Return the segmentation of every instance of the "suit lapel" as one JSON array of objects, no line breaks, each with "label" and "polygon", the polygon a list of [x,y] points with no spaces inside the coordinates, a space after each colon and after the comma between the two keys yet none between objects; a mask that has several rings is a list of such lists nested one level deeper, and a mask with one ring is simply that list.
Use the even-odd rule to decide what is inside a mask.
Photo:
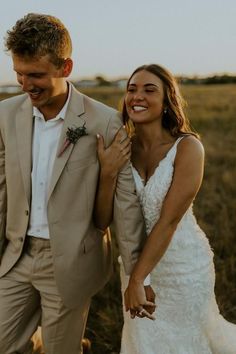
[{"label": "suit lapel", "polygon": [[18,152],[20,165],[25,191],[29,205],[30,205],[31,191],[31,177],[32,155],[32,137],[33,121],[33,117],[32,106],[29,100],[30,99],[26,99],[16,115],[16,135]]},{"label": "suit lapel", "polygon": [[68,105],[67,111],[62,129],[61,135],[59,141],[57,155],[54,163],[52,175],[49,188],[48,199],[49,199],[62,172],[70,156],[74,146],[73,144],[70,144],[60,157],[57,156],[62,147],[65,140],[66,136],[67,129],[74,126],[78,127],[83,125],[84,121],[82,117],[85,112],[84,109],[84,104],[83,97],[72,85],[72,89],[70,101]]}]

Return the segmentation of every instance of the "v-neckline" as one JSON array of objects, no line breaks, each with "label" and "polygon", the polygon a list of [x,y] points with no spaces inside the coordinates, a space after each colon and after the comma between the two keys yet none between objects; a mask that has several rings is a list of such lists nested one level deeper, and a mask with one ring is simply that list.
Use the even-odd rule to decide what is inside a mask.
[{"label": "v-neckline", "polygon": [[149,183],[152,178],[153,178],[156,173],[156,172],[160,166],[160,164],[166,160],[168,156],[171,151],[183,137],[180,137],[176,139],[176,140],[169,150],[167,151],[166,155],[162,158],[154,169],[153,173],[148,179],[146,182],[146,184],[144,178],[142,178],[139,172],[134,166],[132,163],[132,167],[134,171],[135,171],[139,178],[141,182],[143,187],[146,188],[146,187]]}]

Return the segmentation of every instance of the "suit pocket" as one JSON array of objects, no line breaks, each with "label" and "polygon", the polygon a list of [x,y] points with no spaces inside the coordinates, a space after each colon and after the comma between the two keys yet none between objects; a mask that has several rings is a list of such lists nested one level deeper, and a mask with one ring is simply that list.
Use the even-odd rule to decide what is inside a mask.
[{"label": "suit pocket", "polygon": [[92,155],[89,156],[75,160],[69,161],[68,162],[66,166],[66,168],[68,172],[72,172],[76,170],[81,168],[86,167],[95,163],[97,160],[96,156]]},{"label": "suit pocket", "polygon": [[102,242],[103,238],[103,234],[99,232],[95,232],[91,234],[87,235],[83,241],[83,249],[84,253],[87,253],[94,248],[97,244]]}]

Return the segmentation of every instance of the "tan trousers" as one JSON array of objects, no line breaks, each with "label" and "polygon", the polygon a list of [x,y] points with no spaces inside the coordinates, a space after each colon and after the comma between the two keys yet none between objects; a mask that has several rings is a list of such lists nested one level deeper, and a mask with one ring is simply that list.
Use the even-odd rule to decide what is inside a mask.
[{"label": "tan trousers", "polygon": [[62,301],[58,292],[54,277],[51,248],[50,247],[50,241],[27,236],[25,251],[20,259],[10,272],[0,279],[0,354],[29,354],[33,353],[32,345],[29,341],[41,320],[43,343],[45,354],[78,354],[82,353],[81,343],[83,336],[87,318],[90,302],[89,298],[86,307],[73,309],[73,310],[66,308]]}]

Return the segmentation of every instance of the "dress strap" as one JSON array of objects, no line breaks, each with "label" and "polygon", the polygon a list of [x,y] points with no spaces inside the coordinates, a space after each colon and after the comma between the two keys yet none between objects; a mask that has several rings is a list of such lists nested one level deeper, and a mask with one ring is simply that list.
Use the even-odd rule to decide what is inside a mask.
[{"label": "dress strap", "polygon": [[177,139],[171,148],[168,153],[168,157],[171,158],[172,162],[175,160],[176,153],[177,151],[177,147],[180,141],[184,138],[186,137],[184,136],[182,136],[178,138]]},{"label": "dress strap", "polygon": [[178,138],[177,139],[174,144],[173,147],[176,146],[177,148],[178,143],[186,136],[182,136]]}]

